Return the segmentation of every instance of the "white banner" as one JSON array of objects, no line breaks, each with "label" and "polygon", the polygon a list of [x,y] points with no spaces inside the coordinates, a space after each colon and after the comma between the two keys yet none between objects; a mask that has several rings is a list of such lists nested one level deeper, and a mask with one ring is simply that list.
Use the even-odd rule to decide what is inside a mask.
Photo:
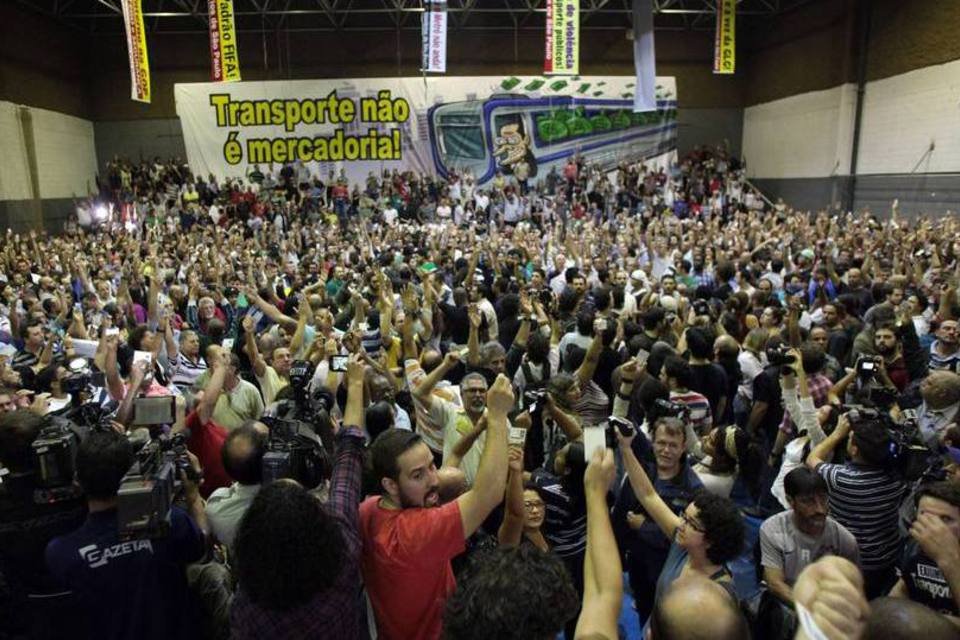
[{"label": "white banner", "polygon": [[657,109],[656,98],[656,84],[653,12],[652,0],[633,0],[633,47],[636,82],[633,111],[638,112],[649,111]]},{"label": "white banner", "polygon": [[327,180],[330,172],[343,170],[351,181],[364,181],[370,172],[398,169],[443,176],[468,171],[483,185],[499,171],[510,174],[518,163],[525,162],[532,182],[542,179],[553,166],[560,169],[575,152],[607,168],[675,151],[677,130],[675,78],[658,78],[658,111],[633,114],[634,76],[583,76],[575,79],[540,76],[508,77],[485,76],[431,78],[425,84],[421,77],[257,82],[176,84],[176,109],[181,121],[189,164],[198,174],[231,177],[245,176],[254,164],[277,171],[283,164],[299,160],[309,166],[313,174]]},{"label": "white banner", "polygon": [[446,73],[447,21],[446,1],[441,1],[427,3],[422,20],[422,70],[427,72]]}]

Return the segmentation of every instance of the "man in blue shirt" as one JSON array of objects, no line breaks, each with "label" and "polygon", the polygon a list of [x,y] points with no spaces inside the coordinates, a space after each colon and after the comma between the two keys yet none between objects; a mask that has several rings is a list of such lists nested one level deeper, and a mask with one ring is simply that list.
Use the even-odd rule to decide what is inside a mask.
[{"label": "man in blue shirt", "polygon": [[51,541],[46,550],[46,561],[52,575],[66,588],[74,592],[79,612],[73,626],[77,638],[117,639],[126,638],[150,639],[193,638],[198,636],[197,612],[188,591],[185,566],[202,558],[206,547],[206,519],[197,484],[182,476],[187,512],[178,507],[171,508],[169,533],[161,537],[121,540],[118,527],[117,496],[122,479],[134,461],[133,449],[125,436],[113,431],[94,431],[79,447],[76,464],[78,480],[87,497],[89,516],[79,529]]}]

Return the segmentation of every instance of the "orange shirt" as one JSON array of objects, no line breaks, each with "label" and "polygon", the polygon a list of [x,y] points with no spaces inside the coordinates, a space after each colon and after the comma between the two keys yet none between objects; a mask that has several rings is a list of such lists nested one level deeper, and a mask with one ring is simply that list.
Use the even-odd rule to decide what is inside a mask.
[{"label": "orange shirt", "polygon": [[465,550],[465,539],[459,506],[456,502],[429,508],[386,509],[379,506],[380,496],[372,496],[360,504],[360,529],[363,542],[362,568],[363,576],[375,613],[380,640],[440,640],[442,633],[442,616],[446,600],[453,592],[456,586],[450,560]]}]

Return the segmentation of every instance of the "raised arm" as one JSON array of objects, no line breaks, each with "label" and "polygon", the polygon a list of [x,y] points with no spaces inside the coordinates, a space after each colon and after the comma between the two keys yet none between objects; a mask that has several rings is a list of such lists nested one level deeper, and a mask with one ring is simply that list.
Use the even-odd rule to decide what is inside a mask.
[{"label": "raised arm", "polygon": [[301,351],[305,337],[308,318],[312,315],[308,300],[305,295],[301,301],[298,316],[297,327],[291,339],[290,346],[290,353],[295,356]]},{"label": "raised arm", "polygon": [[513,547],[519,545],[522,538],[525,515],[523,480],[523,449],[519,447],[509,447],[508,462],[509,467],[505,500],[504,519],[498,531],[498,540],[501,546]]},{"label": "raised arm", "polygon": [[590,638],[618,638],[618,620],[622,603],[623,577],[621,561],[609,516],[606,495],[615,476],[614,450],[606,449],[602,452],[596,451],[587,468],[584,479],[587,514],[587,539],[584,566],[584,591],[582,607],[576,629],[575,638],[586,640]]},{"label": "raised arm", "polygon": [[227,369],[229,365],[229,360],[225,353],[218,359],[212,363],[213,369],[212,373],[203,392],[203,396],[197,408],[198,416],[201,423],[205,424],[210,421],[216,406],[217,402],[222,391]]},{"label": "raised arm", "polygon": [[283,326],[285,330],[291,331],[295,331],[297,326],[297,320],[282,313],[277,306],[265,300],[253,289],[248,289],[246,292],[247,299],[255,304],[268,317],[273,321]]},{"label": "raised arm", "polygon": [[842,414],[838,419],[836,428],[829,436],[814,447],[807,457],[805,462],[808,467],[815,470],[819,465],[828,461],[832,458],[834,451],[841,443],[845,441],[851,429],[850,423],[846,415]]},{"label": "raised arm", "polygon": [[585,388],[593,378],[595,372],[599,362],[599,358],[603,347],[602,340],[602,333],[595,328],[594,335],[583,361],[577,370],[575,375],[580,381],[581,388]]},{"label": "raised arm", "polygon": [[245,346],[246,351],[257,377],[264,377],[267,365],[262,355],[259,351],[256,340],[255,327],[253,320],[250,316],[245,316],[242,321],[242,326],[244,330]]},{"label": "raised arm", "polygon": [[507,431],[509,425],[507,415],[514,403],[514,396],[509,380],[501,373],[488,392],[487,401],[487,435],[476,478],[472,489],[457,499],[465,537],[474,533],[490,513],[503,499],[506,482],[507,468]]},{"label": "raised arm", "polygon": [[448,352],[441,363],[422,380],[417,386],[413,388],[412,393],[424,406],[428,411],[432,405],[433,401],[432,392],[436,386],[446,375],[449,371],[453,369],[460,360],[459,355],[453,352]]},{"label": "raised arm", "polygon": [[633,452],[631,445],[634,436],[627,438],[623,437],[618,430],[618,436],[625,469],[628,475],[629,481],[635,495],[643,507],[664,533],[668,539],[672,539],[677,527],[681,524],[681,520],[669,507],[657,493],[647,474]]},{"label": "raised arm", "polygon": [[482,315],[476,303],[471,303],[468,307],[469,328],[467,362],[472,367],[478,367],[480,364],[479,341],[479,331],[482,320]]},{"label": "raised arm", "polygon": [[467,454],[481,434],[487,429],[487,419],[484,415],[472,429],[457,442],[452,449],[450,455],[446,458],[444,466],[448,467],[459,468],[463,457]]}]

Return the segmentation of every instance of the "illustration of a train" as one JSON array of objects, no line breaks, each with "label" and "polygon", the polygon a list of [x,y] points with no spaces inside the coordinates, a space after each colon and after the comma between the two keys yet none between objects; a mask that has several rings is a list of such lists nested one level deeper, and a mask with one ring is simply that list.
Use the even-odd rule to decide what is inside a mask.
[{"label": "illustration of a train", "polygon": [[446,178],[451,172],[469,169],[479,185],[489,181],[498,170],[509,174],[521,160],[527,161],[530,178],[545,174],[551,165],[561,165],[577,152],[606,168],[613,168],[622,161],[635,161],[659,155],[676,147],[676,100],[658,100],[658,110],[633,114],[631,100],[555,96],[547,98],[533,98],[521,95],[495,95],[490,98],[441,104],[431,107],[427,115],[431,151],[436,171]]}]

